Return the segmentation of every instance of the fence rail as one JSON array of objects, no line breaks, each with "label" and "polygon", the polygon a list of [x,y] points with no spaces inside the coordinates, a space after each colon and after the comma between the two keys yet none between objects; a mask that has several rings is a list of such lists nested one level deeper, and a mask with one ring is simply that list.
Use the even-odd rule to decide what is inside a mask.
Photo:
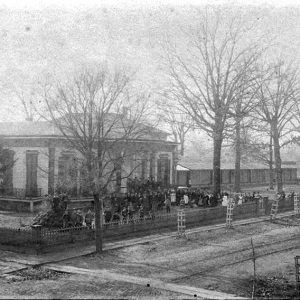
[{"label": "fence rail", "polygon": [[[0,228],[0,244],[4,244],[18,246],[23,246],[31,248],[39,246],[44,247],[77,242],[90,241],[94,239],[94,228],[85,226],[57,229],[47,229],[40,226],[31,227],[17,229],[9,228]],[[103,224],[103,236],[106,237],[120,236],[137,232],[146,232],[150,230],[164,228],[177,229],[177,213],[169,214],[140,216],[122,221],[106,223]],[[188,227],[225,222],[226,216],[226,207],[220,207],[186,211],[186,226]],[[239,219],[258,216],[259,212],[259,202],[252,202],[234,207],[234,219]],[[283,201],[279,207],[279,211],[293,210],[293,199]]]},{"label": "fence rail", "polygon": [[30,246],[34,241],[34,234],[31,228],[18,228],[20,229],[12,228],[2,228],[1,226],[0,231],[0,243],[3,244],[18,246]]},{"label": "fence rail", "polygon": [[42,189],[40,188],[31,189],[21,188],[7,188],[9,189],[4,189],[0,190],[0,196],[4,197],[5,196],[14,197],[12,198],[21,199],[32,198],[41,197],[42,195]]}]

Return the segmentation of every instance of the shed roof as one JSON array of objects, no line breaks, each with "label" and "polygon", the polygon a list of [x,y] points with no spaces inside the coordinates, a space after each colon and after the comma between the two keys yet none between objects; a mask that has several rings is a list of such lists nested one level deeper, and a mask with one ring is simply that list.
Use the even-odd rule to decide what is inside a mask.
[{"label": "shed roof", "polygon": [[[205,161],[180,161],[178,164],[177,170],[179,171],[198,170],[212,170],[213,162],[212,160],[207,160]],[[252,162],[244,163],[246,162],[241,162],[241,169],[269,169],[267,168],[269,167],[262,163],[258,162]],[[226,170],[234,170],[235,166],[233,162],[221,162],[221,169]],[[285,168],[296,168],[296,164],[294,161],[293,164],[290,161],[286,166],[284,162],[282,162],[282,167]]]}]

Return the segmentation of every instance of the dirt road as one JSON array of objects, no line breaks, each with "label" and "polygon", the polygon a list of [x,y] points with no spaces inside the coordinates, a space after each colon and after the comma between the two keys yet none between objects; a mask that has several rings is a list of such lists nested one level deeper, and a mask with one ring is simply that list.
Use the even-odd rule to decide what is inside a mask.
[{"label": "dirt road", "polygon": [[252,257],[252,250],[250,241],[253,237],[258,276],[271,276],[284,275],[290,283],[294,283],[294,255],[300,254],[300,226],[287,227],[282,225],[265,222],[260,223],[242,226],[238,226],[231,230],[221,229],[214,231],[198,233],[187,239],[171,238],[146,244],[133,246],[115,250],[104,254],[100,257],[96,255],[88,257],[75,259],[62,263],[65,265],[96,270],[102,268],[119,274],[159,279],[168,282],[200,288],[211,289],[223,292],[236,294],[240,296],[249,296],[249,291],[242,280],[250,281],[253,272]]},{"label": "dirt road", "polygon": [[[38,280],[32,279],[18,282],[4,281],[0,282],[0,293],[9,291],[11,295],[34,295],[37,291],[39,296],[52,296],[53,287],[56,287],[55,296],[62,298],[74,297],[75,293],[82,298],[91,296],[98,297],[126,297],[137,296],[179,298],[185,296],[180,292],[164,290],[158,287],[145,287],[145,281],[150,280],[169,284],[171,286],[182,286],[196,290],[204,289],[247,297],[251,296],[253,267],[252,258],[252,250],[250,241],[252,237],[255,250],[257,277],[283,277],[289,289],[294,283],[294,256],[300,254],[300,226],[287,226],[266,222],[243,225],[237,225],[232,229],[221,228],[199,232],[195,232],[186,238],[167,237],[163,239],[149,240],[142,244],[131,245],[107,251],[100,255],[91,255],[67,260],[56,264],[59,268],[68,268],[73,270],[73,274],[60,278],[58,283],[57,279],[46,278]],[[109,278],[96,277],[103,272],[110,274],[120,274]],[[73,288],[68,290],[64,289],[61,281]],[[132,279],[132,283],[124,284],[124,278]],[[97,276],[88,276],[88,272],[98,274]],[[38,286],[44,290],[41,295],[41,290],[37,290]],[[275,296],[283,294],[277,294],[284,289],[282,287]]]}]

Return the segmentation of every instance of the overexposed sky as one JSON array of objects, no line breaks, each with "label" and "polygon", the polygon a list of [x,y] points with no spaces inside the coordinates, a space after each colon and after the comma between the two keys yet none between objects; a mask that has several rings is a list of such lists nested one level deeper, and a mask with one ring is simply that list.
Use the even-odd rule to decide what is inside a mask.
[{"label": "overexposed sky", "polygon": [[124,7],[137,6],[145,6],[174,5],[204,5],[208,4],[213,5],[223,4],[244,5],[253,5],[258,6],[265,5],[278,7],[283,6],[300,6],[300,0],[0,0],[0,5],[5,6],[9,8],[32,9],[42,9],[50,6],[55,6],[68,9],[69,8],[100,6],[120,6]]},{"label": "overexposed sky", "polygon": [[[260,32],[269,36],[276,36],[276,44],[272,49],[274,54],[283,55],[288,60],[292,57],[293,61],[300,61],[300,0],[176,0],[0,0],[0,38],[2,46],[0,52],[0,97],[1,101],[0,114],[0,121],[15,120],[24,120],[24,112],[20,103],[20,97],[26,101],[35,100],[38,83],[50,78],[55,82],[59,80],[69,78],[81,66],[86,66],[105,61],[117,66],[125,65],[137,71],[136,80],[144,89],[151,92],[159,90],[165,83],[162,77],[162,65],[160,44],[165,33],[169,33],[178,43],[186,44],[176,31],[182,23],[193,23],[194,19],[189,16],[189,5],[226,5],[230,12],[231,6],[239,6],[250,5],[250,9],[246,6],[245,12],[249,11],[248,17],[258,19],[256,23],[258,32],[254,31],[254,37],[259,36]],[[290,7],[284,10],[282,6]]]}]

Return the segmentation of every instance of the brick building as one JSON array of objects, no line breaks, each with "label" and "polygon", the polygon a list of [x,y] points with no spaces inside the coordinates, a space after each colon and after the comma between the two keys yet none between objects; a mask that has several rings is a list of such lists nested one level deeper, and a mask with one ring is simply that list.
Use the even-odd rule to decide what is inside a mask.
[{"label": "brick building", "polygon": [[[29,120],[25,122],[4,122],[0,123],[0,132],[1,142],[3,146],[9,154],[10,159],[14,162],[13,168],[1,175],[2,186],[1,190],[3,194],[13,194],[20,193],[28,197],[33,197],[47,194],[55,190],[57,183],[69,176],[71,181],[76,183],[78,193],[80,193],[80,172],[74,173],[70,175],[68,171],[71,162],[78,157],[78,153],[68,145],[67,141],[57,128],[50,123],[45,121],[34,122]],[[147,178],[152,175],[156,181],[161,181],[165,186],[175,183],[175,174],[176,144],[167,140],[168,134],[155,128],[151,128],[150,132],[143,137],[130,141],[133,151],[133,155],[124,162],[123,171],[129,173],[134,170],[129,177]],[[126,192],[126,177],[119,184],[122,191]]]}]

